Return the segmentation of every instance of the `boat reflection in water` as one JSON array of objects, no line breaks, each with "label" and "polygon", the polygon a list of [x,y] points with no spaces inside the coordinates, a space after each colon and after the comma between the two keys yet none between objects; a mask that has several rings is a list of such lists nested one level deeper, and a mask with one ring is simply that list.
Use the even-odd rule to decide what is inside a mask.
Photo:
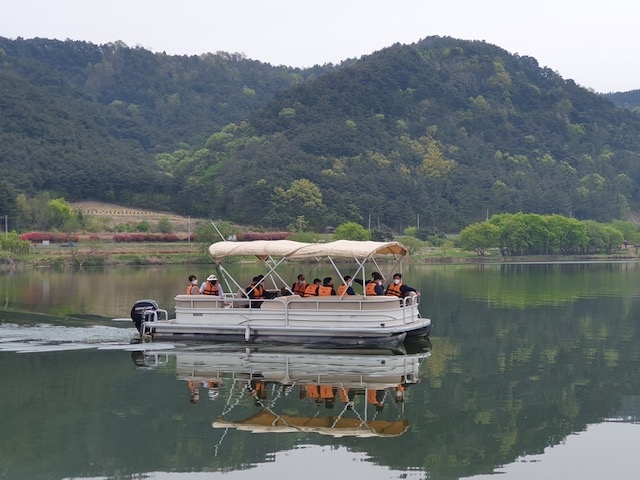
[{"label": "boat reflection in water", "polygon": [[246,347],[241,345],[193,346],[167,351],[152,351],[134,352],[134,361],[141,367],[150,368],[175,369],[177,380],[185,382],[191,404],[205,398],[221,404],[221,414],[214,419],[212,425],[216,429],[235,429],[257,433],[315,433],[334,436],[382,437],[403,435],[409,425],[405,415],[405,401],[410,394],[410,387],[420,381],[420,370],[424,360],[430,355],[430,344],[422,344],[418,352],[409,353],[405,350],[330,350],[283,347]]}]

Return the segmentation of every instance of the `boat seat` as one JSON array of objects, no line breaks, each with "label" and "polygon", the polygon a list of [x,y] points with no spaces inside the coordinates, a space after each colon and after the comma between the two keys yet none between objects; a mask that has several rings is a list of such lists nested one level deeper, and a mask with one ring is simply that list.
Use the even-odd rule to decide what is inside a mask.
[{"label": "boat seat", "polygon": [[249,302],[248,298],[246,294],[242,289],[238,289],[234,296],[234,299],[232,303],[232,308],[248,308],[249,306]]}]

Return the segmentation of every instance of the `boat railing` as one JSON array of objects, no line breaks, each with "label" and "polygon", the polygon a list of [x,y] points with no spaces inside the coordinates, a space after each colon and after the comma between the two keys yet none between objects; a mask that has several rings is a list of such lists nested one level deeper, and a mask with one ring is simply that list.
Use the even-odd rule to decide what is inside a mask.
[{"label": "boat railing", "polygon": [[386,310],[413,305],[418,303],[417,297],[413,296],[399,299],[387,296],[382,297],[358,295],[353,295],[341,297],[337,296],[331,296],[321,297],[317,296],[309,297],[301,297],[297,295],[279,296],[269,299],[252,300],[242,296],[227,294],[223,296],[197,295],[186,295],[182,294],[175,297],[175,306],[181,308],[256,308],[281,309],[287,308],[298,309],[332,309],[369,310],[381,309]]},{"label": "boat railing", "polygon": [[169,318],[168,311],[163,309],[157,309],[155,310],[147,310],[143,312],[143,316],[142,321],[145,322],[150,322],[167,321]]},{"label": "boat railing", "polygon": [[390,296],[366,296],[362,295],[314,297],[301,297],[297,295],[277,296],[271,299],[249,299],[240,293],[221,296],[197,295],[188,295],[182,294],[175,297],[176,309],[216,310],[221,308],[258,310],[269,312],[282,311],[287,324],[291,313],[305,311],[338,311],[379,312],[400,319],[404,322],[414,321],[419,297],[413,296],[398,299]]}]

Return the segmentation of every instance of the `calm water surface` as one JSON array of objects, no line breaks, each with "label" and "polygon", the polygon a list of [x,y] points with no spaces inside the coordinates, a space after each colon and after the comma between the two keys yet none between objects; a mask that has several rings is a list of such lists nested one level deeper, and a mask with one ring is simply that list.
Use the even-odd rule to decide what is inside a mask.
[{"label": "calm water surface", "polygon": [[[640,443],[640,265],[636,263],[576,263],[547,265],[413,266],[405,271],[405,280],[422,291],[422,313],[433,318],[434,330],[430,344],[408,345],[401,351],[316,351],[303,348],[224,346],[173,343],[131,344],[136,335],[131,323],[112,320],[127,316],[134,300],[152,297],[171,311],[173,295],[183,292],[189,272],[204,278],[211,272],[202,267],[147,267],[77,271],[32,270],[0,273],[0,426],[0,479],[112,479],[287,478],[454,479],[563,479],[636,479],[640,464],[636,446]],[[241,278],[252,278],[257,265],[235,267]],[[293,269],[285,273],[292,281],[299,272]],[[306,277],[325,275],[311,270]]]}]

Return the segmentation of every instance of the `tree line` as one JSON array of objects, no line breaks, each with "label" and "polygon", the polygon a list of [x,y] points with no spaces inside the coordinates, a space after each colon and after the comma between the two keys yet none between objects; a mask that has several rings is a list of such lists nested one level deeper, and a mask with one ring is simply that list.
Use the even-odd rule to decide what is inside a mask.
[{"label": "tree line", "polygon": [[502,256],[595,254],[611,254],[630,244],[640,243],[640,237],[637,227],[630,221],[615,221],[607,225],[591,220],[580,220],[559,215],[518,214],[498,214],[485,221],[472,224],[460,231],[459,244],[464,250],[474,251],[480,255],[486,255],[490,249],[497,249]]}]

